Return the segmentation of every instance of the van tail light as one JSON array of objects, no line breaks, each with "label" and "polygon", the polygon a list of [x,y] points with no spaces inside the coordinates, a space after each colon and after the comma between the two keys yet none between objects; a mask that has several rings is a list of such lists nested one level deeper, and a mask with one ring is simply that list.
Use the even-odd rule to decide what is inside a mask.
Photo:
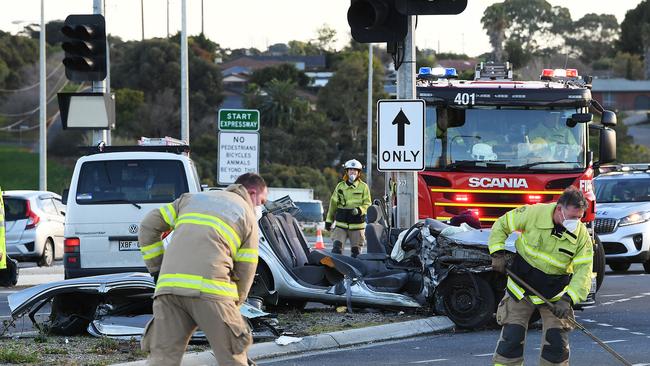
[{"label": "van tail light", "polygon": [[64,241],[64,253],[79,253],[80,242],[79,238],[73,237],[71,238],[65,238]]},{"label": "van tail light", "polygon": [[32,229],[36,227],[39,223],[40,221],[40,217],[34,212],[31,209],[30,201],[26,201],[26,217],[28,220],[25,229]]},{"label": "van tail light", "polygon": [[534,194],[530,194],[526,196],[528,203],[534,204],[542,202],[543,198],[543,196],[542,195]]}]

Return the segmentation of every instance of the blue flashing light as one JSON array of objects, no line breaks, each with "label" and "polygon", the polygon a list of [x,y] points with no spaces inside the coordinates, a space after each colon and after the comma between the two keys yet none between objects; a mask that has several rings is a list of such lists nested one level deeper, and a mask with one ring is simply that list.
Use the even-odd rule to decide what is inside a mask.
[{"label": "blue flashing light", "polygon": [[458,76],[457,72],[455,68],[446,68],[445,71],[445,77],[458,77]]},{"label": "blue flashing light", "polygon": [[431,67],[420,67],[418,73],[418,75],[431,75],[432,72]]}]

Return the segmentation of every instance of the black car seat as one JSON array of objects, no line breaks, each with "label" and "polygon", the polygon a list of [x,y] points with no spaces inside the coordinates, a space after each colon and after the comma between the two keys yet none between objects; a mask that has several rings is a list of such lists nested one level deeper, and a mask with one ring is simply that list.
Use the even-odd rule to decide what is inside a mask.
[{"label": "black car seat", "polygon": [[366,218],[367,218],[367,224],[365,230],[367,253],[375,253],[388,254],[387,247],[388,238],[387,235],[387,228],[379,207],[375,205],[368,206]]}]

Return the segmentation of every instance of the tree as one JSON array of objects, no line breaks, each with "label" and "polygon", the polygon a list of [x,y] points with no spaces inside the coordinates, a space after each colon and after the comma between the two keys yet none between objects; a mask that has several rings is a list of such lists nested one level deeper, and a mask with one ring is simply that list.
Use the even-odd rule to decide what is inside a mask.
[{"label": "tree", "polygon": [[[55,46],[60,46],[65,37],[61,31],[64,24],[64,20],[54,20],[49,22],[45,24],[46,34],[46,41],[48,45]],[[24,32],[32,38],[38,40],[40,36],[40,24],[31,24],[24,27]]]},{"label": "tree", "polygon": [[488,7],[487,7],[481,20],[483,27],[486,31],[493,49],[493,56],[495,61],[503,61],[504,51],[505,31],[510,25],[510,23],[506,13],[506,9],[503,3],[496,3]]},{"label": "tree", "polygon": [[575,22],[572,27],[573,31],[568,34],[566,40],[566,45],[573,50],[573,53],[582,60],[586,62],[592,62],[607,57],[612,57],[616,54],[615,43],[620,34],[620,28],[615,16],[610,14],[599,14],[589,13],[584,16]]},{"label": "tree", "polygon": [[632,80],[639,80],[644,79],[644,73],[643,62],[641,59],[640,55],[619,52],[614,59],[613,64],[613,71],[615,76],[624,78]]},{"label": "tree", "polygon": [[116,116],[116,120],[118,124],[120,135],[137,138],[137,132],[142,132],[138,127],[139,123],[138,119],[138,115],[145,102],[144,93],[143,91],[126,88],[115,89]]},{"label": "tree", "polygon": [[299,70],[292,64],[280,64],[282,65],[268,67],[260,69],[254,71],[249,80],[250,82],[258,85],[263,88],[272,80],[278,80],[289,81],[296,84],[300,87],[306,87],[309,82],[309,77],[303,72]]},{"label": "tree", "polygon": [[[23,67],[34,63],[38,61],[39,54],[38,47],[38,41],[31,38],[19,35],[15,36],[0,30],[0,61],[5,65],[8,71],[3,71],[0,75],[5,74],[4,78],[0,78],[0,87],[10,89],[19,88],[23,82],[24,77],[21,73]],[[0,69],[3,69],[2,65],[0,65]]]},{"label": "tree", "polygon": [[317,45],[310,42],[306,42],[293,40],[288,42],[288,49],[287,53],[292,56],[312,56],[321,54],[321,51]]},{"label": "tree", "polygon": [[640,55],[643,55],[647,48],[650,48],[650,44],[644,41],[644,27],[650,23],[650,0],[645,0],[640,3],[634,9],[627,11],[624,19],[621,25],[621,31],[619,45],[619,49],[624,52]]},{"label": "tree", "polygon": [[317,45],[320,50],[327,51],[331,51],[334,43],[336,42],[336,37],[337,33],[335,29],[324,23],[320,28],[317,29],[317,41],[318,41]]}]

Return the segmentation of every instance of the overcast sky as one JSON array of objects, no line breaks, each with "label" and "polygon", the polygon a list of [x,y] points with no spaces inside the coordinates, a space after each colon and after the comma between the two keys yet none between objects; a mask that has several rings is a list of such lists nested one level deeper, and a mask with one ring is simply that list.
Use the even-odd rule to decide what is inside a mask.
[{"label": "overcast sky", "polygon": [[[307,41],[316,37],[316,29],[325,24],[337,30],[337,49],[346,44],[350,38],[346,15],[350,0],[204,0],[204,29],[207,37],[225,47],[235,48],[252,47],[265,50],[268,45],[296,40]],[[470,55],[478,55],[490,50],[488,39],[479,21],[486,7],[498,1],[492,0],[469,0],[469,5],[463,14],[455,16],[420,16],[416,33],[416,44],[421,47],[438,49],[442,52],[466,53]],[[141,13],[139,0],[105,0],[106,15],[108,32],[125,40],[141,39]],[[181,0],[144,0],[144,38],[163,37],[167,31],[167,3],[169,2],[169,27],[172,34],[181,28]],[[26,23],[40,22],[40,0],[0,0],[0,29],[14,33],[21,30]],[[621,23],[624,18],[626,11],[635,7],[642,0],[547,0],[553,5],[568,7],[574,20],[590,12],[614,14]],[[69,14],[81,14],[92,13],[93,0],[45,0],[45,21],[63,19]],[[201,0],[188,0],[188,31],[190,35],[201,33]]]}]

